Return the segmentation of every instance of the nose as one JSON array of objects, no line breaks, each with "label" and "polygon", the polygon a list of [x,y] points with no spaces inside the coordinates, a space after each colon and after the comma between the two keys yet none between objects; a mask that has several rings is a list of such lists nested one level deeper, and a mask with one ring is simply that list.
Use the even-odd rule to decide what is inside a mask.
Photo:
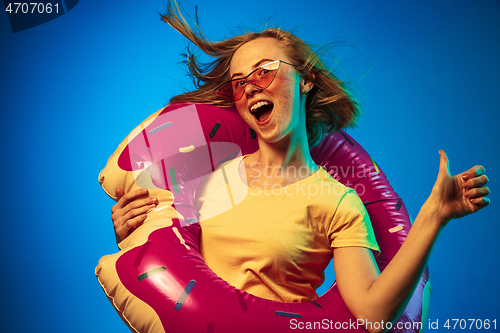
[{"label": "nose", "polygon": [[247,81],[247,84],[245,85],[244,92],[247,96],[250,96],[254,94],[262,91],[263,90],[262,88],[255,85]]}]

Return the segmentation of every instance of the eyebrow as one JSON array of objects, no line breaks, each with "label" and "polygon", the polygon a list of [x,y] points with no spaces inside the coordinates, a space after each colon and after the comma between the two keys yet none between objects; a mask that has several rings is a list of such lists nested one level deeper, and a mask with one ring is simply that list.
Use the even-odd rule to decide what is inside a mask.
[{"label": "eyebrow", "polygon": [[[261,66],[262,63],[267,62],[271,62],[275,60],[269,59],[262,59],[253,65],[252,68],[255,69]],[[236,76],[243,76],[243,74],[241,73],[235,73],[231,76],[231,80]]]}]

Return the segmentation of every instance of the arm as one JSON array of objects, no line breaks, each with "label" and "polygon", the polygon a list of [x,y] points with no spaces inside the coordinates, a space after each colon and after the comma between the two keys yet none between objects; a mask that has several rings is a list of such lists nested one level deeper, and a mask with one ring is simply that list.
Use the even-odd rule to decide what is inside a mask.
[{"label": "arm", "polygon": [[113,222],[117,244],[123,240],[132,232],[143,223],[147,216],[147,213],[158,205],[158,199],[149,197],[147,189],[140,189],[124,194],[124,190],[118,187],[116,191],[118,199],[117,203],[111,209]]},{"label": "arm", "polygon": [[374,323],[393,322],[398,319],[411,297],[426,266],[432,250],[440,234],[450,219],[462,217],[475,212],[489,205],[489,200],[486,196],[490,190],[484,186],[488,181],[482,166],[477,166],[465,172],[453,177],[449,173],[447,156],[440,150],[441,160],[439,175],[430,196],[421,209],[404,243],[396,255],[383,272],[379,273],[371,251],[365,248],[357,247],[334,248],[336,278],[339,290],[347,306],[356,318]]}]

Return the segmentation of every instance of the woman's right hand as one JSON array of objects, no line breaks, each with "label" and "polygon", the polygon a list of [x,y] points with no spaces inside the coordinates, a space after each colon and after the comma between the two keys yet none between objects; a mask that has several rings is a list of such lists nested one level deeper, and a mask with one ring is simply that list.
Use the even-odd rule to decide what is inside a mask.
[{"label": "woman's right hand", "polygon": [[158,205],[158,199],[153,197],[149,197],[149,193],[147,189],[141,189],[129,192],[125,194],[123,188],[117,188],[116,192],[118,200],[116,204],[111,208],[113,222],[117,244],[123,240],[142,224],[147,217],[147,213]]}]

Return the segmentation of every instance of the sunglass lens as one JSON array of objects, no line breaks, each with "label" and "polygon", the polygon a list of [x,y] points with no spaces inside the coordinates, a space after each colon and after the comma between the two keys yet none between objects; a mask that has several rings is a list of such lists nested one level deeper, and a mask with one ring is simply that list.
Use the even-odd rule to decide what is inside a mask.
[{"label": "sunglass lens", "polygon": [[233,95],[232,86],[230,82],[227,82],[219,87],[216,91],[218,94],[226,99],[231,100],[233,100]]},{"label": "sunglass lens", "polygon": [[263,89],[267,88],[272,82],[274,79],[277,73],[279,66],[279,62],[277,63],[266,66],[264,66],[257,70],[253,77],[251,81],[252,84],[259,87]]},{"label": "sunglass lens", "polygon": [[241,99],[245,91],[245,87],[249,84],[257,88],[264,89],[270,85],[274,79],[280,66],[280,62],[276,62],[268,65],[265,65],[257,69],[251,73],[245,78],[237,80],[233,80],[226,83],[220,86],[216,91],[218,94],[227,100],[233,101],[237,101]]}]

